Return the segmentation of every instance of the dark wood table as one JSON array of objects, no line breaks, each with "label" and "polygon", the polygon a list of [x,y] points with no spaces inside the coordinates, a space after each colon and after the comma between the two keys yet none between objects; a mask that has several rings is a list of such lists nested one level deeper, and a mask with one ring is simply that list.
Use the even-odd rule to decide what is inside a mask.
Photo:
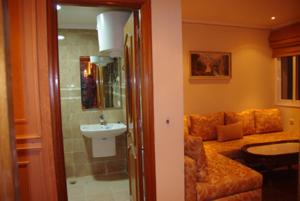
[{"label": "dark wood table", "polygon": [[290,166],[298,163],[299,155],[299,140],[284,140],[280,141],[261,143],[257,143],[244,145],[242,148],[242,153],[244,161],[245,159],[246,164],[253,167],[262,166],[268,170],[272,170],[272,169],[284,166]]}]

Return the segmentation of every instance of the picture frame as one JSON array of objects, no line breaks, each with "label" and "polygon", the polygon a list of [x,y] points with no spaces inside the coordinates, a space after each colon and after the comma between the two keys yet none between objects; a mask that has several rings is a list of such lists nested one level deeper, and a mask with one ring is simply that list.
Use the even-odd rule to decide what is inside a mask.
[{"label": "picture frame", "polygon": [[231,79],[231,53],[229,52],[224,52],[204,51],[190,51],[189,57],[190,61],[190,79],[224,79],[228,80]]}]

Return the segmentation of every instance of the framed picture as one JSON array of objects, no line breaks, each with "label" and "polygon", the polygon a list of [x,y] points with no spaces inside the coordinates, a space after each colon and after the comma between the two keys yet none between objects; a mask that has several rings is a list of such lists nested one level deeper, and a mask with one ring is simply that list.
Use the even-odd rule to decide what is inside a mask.
[{"label": "framed picture", "polygon": [[230,79],[231,77],[231,53],[225,52],[213,52],[195,51],[191,51],[190,54],[190,79]]}]

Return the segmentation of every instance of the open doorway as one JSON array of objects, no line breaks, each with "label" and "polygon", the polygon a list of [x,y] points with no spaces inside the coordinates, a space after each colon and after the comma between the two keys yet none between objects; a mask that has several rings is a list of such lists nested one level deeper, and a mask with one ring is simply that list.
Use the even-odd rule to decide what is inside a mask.
[{"label": "open doorway", "polygon": [[139,11],[107,7],[86,7],[58,5],[58,57],[60,84],[59,89],[60,109],[61,121],[57,123],[62,126],[62,133],[59,140],[63,141],[65,161],[64,166],[69,200],[92,200],[96,199],[113,200],[141,200],[145,198],[144,184],[148,182],[144,178],[143,141],[142,100],[141,81],[140,46]]}]

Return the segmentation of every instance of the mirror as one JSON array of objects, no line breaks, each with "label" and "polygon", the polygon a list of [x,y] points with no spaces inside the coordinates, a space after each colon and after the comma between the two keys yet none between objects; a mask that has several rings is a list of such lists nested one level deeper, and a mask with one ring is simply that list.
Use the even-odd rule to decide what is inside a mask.
[{"label": "mirror", "polygon": [[101,56],[80,56],[80,66],[81,88],[81,104],[83,110],[90,109],[98,109],[117,108],[121,108],[121,103],[122,99],[121,92],[121,58],[113,58]]}]

